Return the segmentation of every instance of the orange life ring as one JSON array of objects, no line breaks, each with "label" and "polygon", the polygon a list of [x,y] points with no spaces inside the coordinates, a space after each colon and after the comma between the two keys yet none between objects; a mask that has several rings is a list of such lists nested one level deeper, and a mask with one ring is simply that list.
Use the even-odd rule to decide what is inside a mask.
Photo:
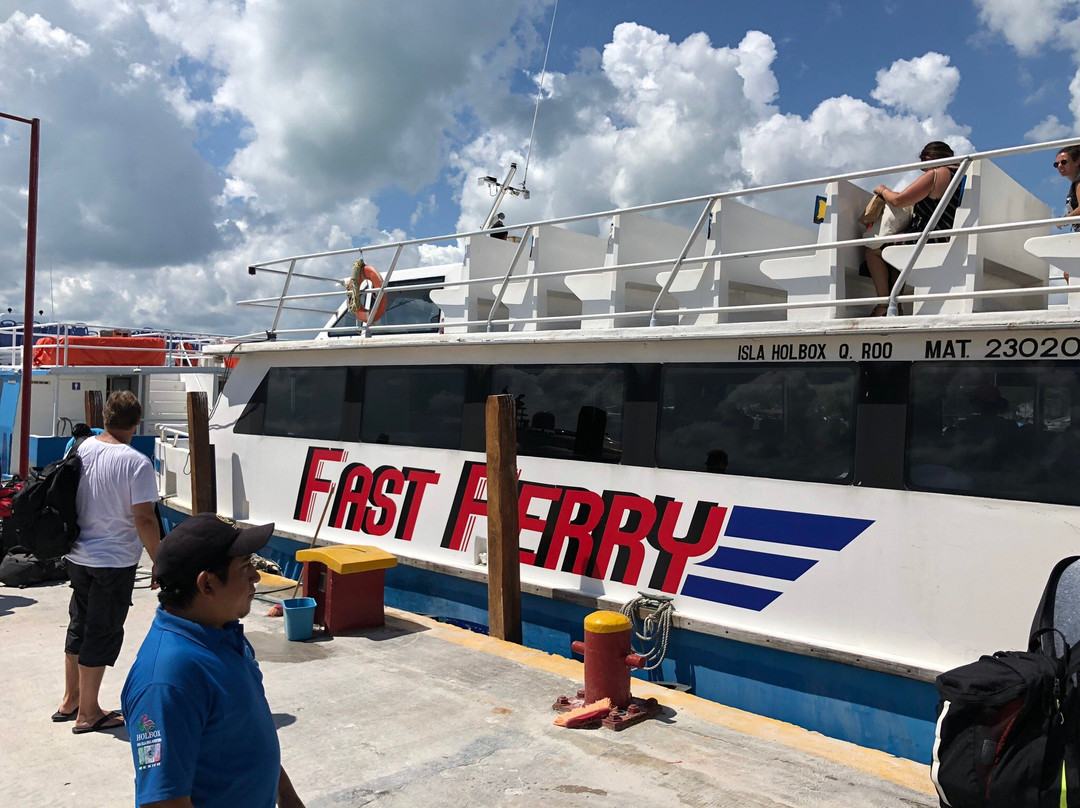
[{"label": "orange life ring", "polygon": [[345,284],[349,295],[349,309],[361,322],[373,324],[384,315],[387,302],[385,294],[375,311],[371,312],[362,302],[364,295],[377,295],[379,290],[383,285],[383,279],[377,270],[360,259],[354,264],[352,276]]}]

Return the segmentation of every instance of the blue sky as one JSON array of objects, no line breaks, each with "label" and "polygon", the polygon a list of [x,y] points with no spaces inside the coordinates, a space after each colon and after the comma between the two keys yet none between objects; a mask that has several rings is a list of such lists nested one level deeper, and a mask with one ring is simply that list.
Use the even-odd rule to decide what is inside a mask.
[{"label": "blue sky", "polygon": [[[396,0],[322,0],[314,4],[220,0],[36,0],[0,0],[0,111],[43,120],[39,306],[63,319],[201,328],[223,332],[252,331],[267,318],[233,306],[270,288],[244,271],[251,261],[478,226],[491,202],[475,177],[503,174],[511,159],[524,164],[535,91],[554,6],[552,0]],[[507,203],[508,219],[523,221],[905,162],[929,139],[945,139],[960,151],[1003,147],[1076,135],[1080,105],[1080,0],[951,0],[947,2],[733,2],[560,0],[529,176],[532,200]],[[0,271],[11,299],[20,300],[27,133],[10,125],[0,128]],[[1004,161],[1003,168],[1059,211],[1067,189],[1044,154]],[[454,247],[425,255],[430,262],[454,260]]]}]

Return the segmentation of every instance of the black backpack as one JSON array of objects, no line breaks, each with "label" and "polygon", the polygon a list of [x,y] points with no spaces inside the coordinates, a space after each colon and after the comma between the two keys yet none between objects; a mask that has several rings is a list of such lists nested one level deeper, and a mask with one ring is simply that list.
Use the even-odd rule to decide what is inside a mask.
[{"label": "black backpack", "polygon": [[999,652],[939,675],[936,683],[940,698],[931,772],[942,806],[951,808],[1058,808],[1061,804],[1063,763],[1066,735],[1061,703],[1064,693],[1065,661],[1038,652]]},{"label": "black backpack", "polygon": [[81,475],[82,462],[77,449],[86,438],[80,438],[65,457],[50,464],[41,470],[33,472],[12,499],[12,513],[4,529],[14,529],[13,541],[40,560],[45,561],[60,557],[69,552],[79,535],[76,508],[76,496]]},{"label": "black backpack", "polygon": [[1077,686],[1080,651],[1070,654],[1071,646],[1080,647],[1080,599],[1080,567],[1069,569],[1080,555],[1059,561],[1050,575],[1032,625],[1027,651],[999,652],[939,675],[936,683],[940,698],[931,772],[943,808],[1055,808],[1080,805],[1080,769],[1077,765],[1080,733],[1080,690]]},{"label": "black backpack", "polygon": [[1061,560],[1052,571],[1032,623],[1030,651],[1040,650],[1047,655],[1066,656],[1065,695],[1062,711],[1066,733],[1064,754],[1062,791],[1065,798],[1060,804],[1069,808],[1080,808],[1080,556],[1072,556]]},{"label": "black backpack", "polygon": [[20,588],[68,578],[65,559],[61,558],[45,561],[40,561],[20,547],[14,547],[0,562],[0,584]]}]

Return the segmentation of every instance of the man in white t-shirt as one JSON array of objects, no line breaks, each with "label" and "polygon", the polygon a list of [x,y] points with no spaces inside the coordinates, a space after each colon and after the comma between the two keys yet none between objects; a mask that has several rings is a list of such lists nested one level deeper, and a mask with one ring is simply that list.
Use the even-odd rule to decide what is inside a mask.
[{"label": "man in white t-shirt", "polygon": [[144,549],[155,560],[161,534],[153,506],[158,497],[155,470],[149,458],[129,445],[141,419],[141,406],[135,394],[124,391],[111,394],[104,407],[105,432],[84,441],[79,447],[82,469],[76,502],[80,536],[66,557],[72,592],[69,610],[70,617],[65,646],[65,689],[63,699],[52,721],[75,721],[72,733],[81,734],[124,726],[124,718],[118,711],[105,711],[97,701],[105,668],[114,665],[123,642],[123,626],[130,606],[136,571]]}]

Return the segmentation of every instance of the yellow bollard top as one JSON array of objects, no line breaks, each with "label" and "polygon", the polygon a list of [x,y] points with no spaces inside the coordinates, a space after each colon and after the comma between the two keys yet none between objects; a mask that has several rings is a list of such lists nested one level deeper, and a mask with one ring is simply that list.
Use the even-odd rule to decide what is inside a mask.
[{"label": "yellow bollard top", "polygon": [[609,611],[597,611],[587,616],[584,622],[584,628],[586,632],[604,634],[631,630],[631,623],[628,617],[617,612]]},{"label": "yellow bollard top", "polygon": [[396,566],[397,560],[395,556],[376,547],[360,545],[331,545],[322,547],[298,550],[295,557],[297,561],[319,562],[338,574],[352,574],[390,568]]}]

